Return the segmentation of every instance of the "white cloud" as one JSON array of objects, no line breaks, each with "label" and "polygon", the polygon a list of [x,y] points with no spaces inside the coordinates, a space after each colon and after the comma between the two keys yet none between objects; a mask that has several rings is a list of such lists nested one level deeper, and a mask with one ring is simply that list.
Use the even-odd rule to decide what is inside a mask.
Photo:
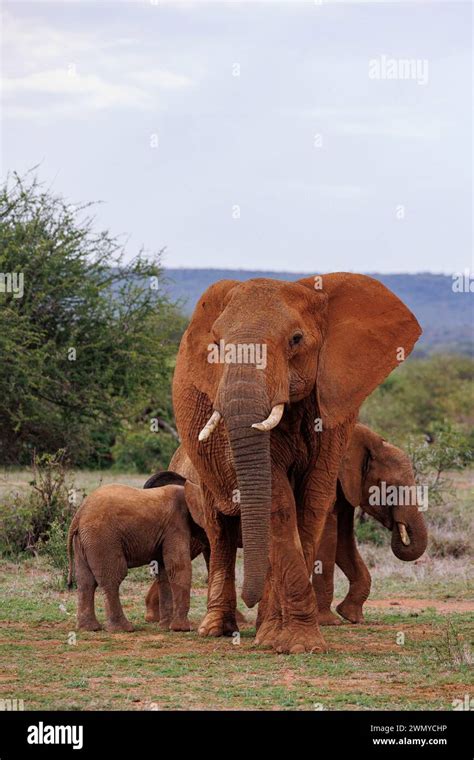
[{"label": "white cloud", "polygon": [[3,29],[4,64],[1,85],[4,115],[19,119],[33,119],[44,121],[60,118],[75,118],[88,112],[116,108],[142,110],[160,108],[160,100],[165,94],[192,86],[193,80],[188,76],[165,67],[147,69],[148,59],[136,40],[131,37],[104,39],[89,30],[84,34],[66,29],[53,27],[32,19],[18,18],[5,11]]},{"label": "white cloud", "polygon": [[33,19],[27,20],[15,17],[11,12],[4,10],[2,20],[2,30],[4,53],[4,59],[7,64],[11,61],[21,64],[25,69],[34,68],[40,63],[57,59],[64,60],[65,54],[68,60],[75,55],[91,52],[94,50],[95,43],[91,35],[83,35],[68,29],[67,35],[63,29],[57,29]]},{"label": "white cloud", "polygon": [[192,81],[189,77],[169,71],[153,69],[154,70],[145,70],[131,73],[130,78],[139,84],[146,87],[157,87],[161,89],[180,89],[191,85]]}]

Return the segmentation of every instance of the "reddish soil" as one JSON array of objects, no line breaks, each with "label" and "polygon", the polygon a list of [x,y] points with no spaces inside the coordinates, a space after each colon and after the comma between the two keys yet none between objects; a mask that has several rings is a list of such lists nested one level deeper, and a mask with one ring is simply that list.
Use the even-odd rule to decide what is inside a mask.
[{"label": "reddish soil", "polygon": [[454,599],[442,600],[407,598],[400,598],[396,599],[392,598],[388,600],[383,599],[379,600],[368,600],[364,607],[370,609],[379,609],[388,610],[392,608],[414,611],[419,611],[430,608],[435,610],[440,613],[457,613],[474,612],[474,601],[466,600],[458,600]]}]

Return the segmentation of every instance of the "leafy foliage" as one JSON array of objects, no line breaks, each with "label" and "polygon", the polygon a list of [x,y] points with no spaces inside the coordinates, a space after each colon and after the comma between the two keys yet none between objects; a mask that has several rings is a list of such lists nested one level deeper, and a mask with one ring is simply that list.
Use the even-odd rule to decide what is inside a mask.
[{"label": "leafy foliage", "polygon": [[61,545],[60,563],[64,563],[66,537],[69,524],[80,500],[79,495],[67,482],[67,464],[65,450],[60,450],[55,455],[45,454],[33,457],[33,479],[27,496],[14,493],[0,502],[0,553],[5,556],[16,556],[23,553],[49,552],[51,539],[55,536],[57,545]]},{"label": "leafy foliage", "polygon": [[30,463],[33,451],[52,452],[65,447],[73,464],[93,466],[112,464],[111,449],[124,424],[139,417],[144,407],[150,407],[171,422],[170,381],[173,359],[184,321],[175,307],[157,286],[160,281],[159,254],[149,258],[142,250],[126,264],[123,246],[106,232],[95,232],[92,217],[87,216],[89,205],[73,207],[43,188],[31,174],[23,179],[14,173],[0,190],[0,271],[21,273],[24,278],[24,294],[19,298],[12,293],[0,293],[0,350],[3,359],[0,369],[0,462]]},{"label": "leafy foliage", "polygon": [[473,398],[474,376],[474,361],[466,357],[451,355],[438,355],[425,359],[411,359],[390,375],[384,383],[371,394],[361,410],[361,421],[373,428],[393,443],[402,446],[414,435],[431,443],[439,441],[438,457],[445,445],[449,448],[445,454],[451,460],[450,467],[454,466],[453,448],[457,449],[459,456],[458,465],[469,464],[474,446],[474,413]]},{"label": "leafy foliage", "polygon": [[114,461],[114,469],[129,472],[151,473],[155,470],[167,469],[171,458],[178,445],[178,441],[170,434],[161,432],[157,433],[142,428],[127,430],[120,434],[112,450],[112,454]]}]

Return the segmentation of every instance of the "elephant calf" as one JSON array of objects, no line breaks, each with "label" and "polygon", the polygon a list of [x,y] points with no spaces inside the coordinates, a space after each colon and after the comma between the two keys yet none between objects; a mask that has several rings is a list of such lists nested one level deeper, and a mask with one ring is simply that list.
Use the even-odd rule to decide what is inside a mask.
[{"label": "elephant calf", "polygon": [[[342,622],[331,610],[334,588],[334,567],[336,563],[347,577],[350,584],[346,597],[336,608],[340,615],[353,623],[361,623],[363,619],[363,605],[369,595],[371,584],[370,573],[358,551],[354,533],[354,509],[358,506],[376,519],[392,533],[391,548],[396,557],[405,561],[414,561],[423,554],[427,545],[427,532],[425,522],[416,500],[417,493],[413,469],[409,458],[405,453],[362,424],[357,423],[339,470],[336,502],[333,510],[328,516],[318,554],[322,569],[322,574],[313,573],[313,584],[318,601],[319,621],[321,625],[333,625]],[[382,489],[384,483],[386,488],[394,487],[400,497],[395,504],[372,503],[374,491]]]},{"label": "elephant calf", "polygon": [[101,487],[88,496],[74,517],[69,530],[68,539],[69,573],[68,586],[72,586],[72,551],[74,547],[75,570],[78,589],[78,628],[84,630],[99,630],[101,627],[95,615],[94,598],[97,585],[103,589],[105,596],[107,623],[106,628],[110,631],[133,631],[133,626],[125,616],[119,599],[119,586],[126,576],[128,568],[141,566],[156,561],[159,569],[165,568],[169,582],[172,600],[172,613],[168,628],[174,631],[187,631],[191,628],[188,616],[190,603],[191,571],[190,547],[192,521],[186,504],[185,489],[193,486],[171,484],[158,489],[143,490],[121,485],[110,485]]},{"label": "elephant calf", "polygon": [[[201,499],[200,488],[190,481],[185,480],[192,473],[186,469],[186,462],[185,464],[183,476],[171,470],[158,472],[150,477],[143,486],[144,489],[151,489],[162,488],[172,483],[186,484],[186,502],[190,515],[191,534],[190,539],[190,562],[202,553],[208,568],[210,554],[209,543],[203,527],[203,515],[201,509]],[[163,564],[159,566],[159,571],[146,596],[146,610],[145,621],[150,622],[158,622],[160,627],[168,627],[172,616],[173,604],[170,582],[166,568]],[[172,460],[178,460],[178,456],[175,455]]]}]

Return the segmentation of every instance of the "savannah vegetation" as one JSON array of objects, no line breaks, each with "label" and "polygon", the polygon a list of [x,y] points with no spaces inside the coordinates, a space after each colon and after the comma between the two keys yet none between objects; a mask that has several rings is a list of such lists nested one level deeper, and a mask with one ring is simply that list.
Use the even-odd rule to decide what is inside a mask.
[{"label": "savannah vegetation", "polygon": [[[101,484],[116,482],[140,486],[152,471],[166,467],[177,444],[170,393],[175,353],[187,321],[179,302],[171,300],[158,254],[141,251],[130,258],[122,241],[96,229],[91,204],[73,206],[41,185],[34,175],[11,176],[0,190],[0,272],[23,272],[24,296],[0,291],[0,575],[2,601],[0,647],[8,692],[24,699],[28,709],[191,709],[196,708],[325,709],[451,709],[451,700],[464,697],[472,672],[473,659],[469,635],[474,617],[469,585],[472,569],[474,411],[473,406],[474,360],[467,355],[429,350],[403,364],[370,396],[361,412],[361,420],[410,453],[419,483],[429,487],[429,549],[418,562],[404,565],[390,554],[388,533],[372,520],[358,518],[357,531],[363,555],[374,577],[366,625],[324,629],[331,651],[321,656],[271,657],[251,646],[253,613],[243,609],[249,621],[237,645],[230,640],[200,640],[195,633],[172,635],[144,622],[144,599],[149,580],[146,567],[129,572],[121,594],[125,611],[137,628],[136,634],[74,633],[75,597],[65,589],[66,556],[65,541],[70,519],[86,494]],[[191,617],[196,623],[205,611],[205,568],[201,559],[195,561]],[[338,574],[335,595],[344,596],[345,580]],[[397,632],[405,632],[405,644],[397,644]]]}]

